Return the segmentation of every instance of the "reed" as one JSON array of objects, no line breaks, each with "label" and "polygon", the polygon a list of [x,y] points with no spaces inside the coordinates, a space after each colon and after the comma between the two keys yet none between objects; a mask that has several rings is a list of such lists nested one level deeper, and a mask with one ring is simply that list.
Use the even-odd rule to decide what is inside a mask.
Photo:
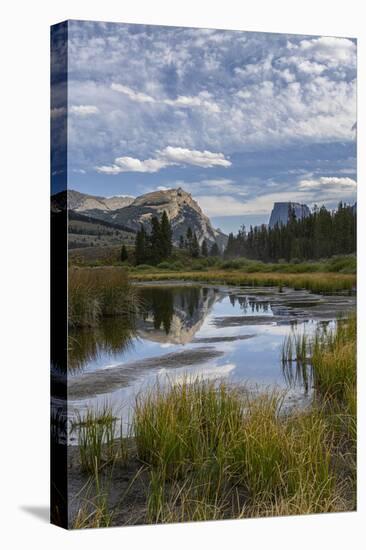
[{"label": "reed", "polygon": [[122,420],[120,424],[120,433],[117,432],[117,418],[113,413],[111,408],[107,403],[101,409],[97,410],[88,409],[83,415],[78,414],[77,419],[72,426],[72,431],[77,432],[81,469],[91,474],[109,464],[113,464],[118,461],[124,464],[128,461],[128,451],[126,438],[122,437]]},{"label": "reed", "polygon": [[136,288],[130,284],[127,271],[121,268],[80,268],[74,267],[69,269],[68,298],[68,319],[70,327],[96,327],[102,317],[123,316],[128,318],[134,315],[138,306],[138,292]]},{"label": "reed", "polygon": [[335,331],[329,330],[318,331],[312,346],[312,362],[314,373],[314,380],[317,391],[325,398],[337,399],[343,402],[349,410],[355,412],[356,405],[354,396],[356,384],[356,317],[355,315],[346,320],[338,320]]},{"label": "reed", "polygon": [[164,390],[158,387],[146,396],[138,398],[134,423],[138,457],[151,469],[148,505],[148,521],[167,521],[184,512],[185,519],[211,519],[253,514],[260,502],[265,511],[279,503],[292,502],[314,512],[326,510],[333,501],[339,503],[337,492],[337,476],[332,464],[332,440],[322,410],[315,407],[308,411],[289,415],[282,411],[283,395],[274,393],[256,397],[232,389],[224,384],[197,381],[187,381]]}]

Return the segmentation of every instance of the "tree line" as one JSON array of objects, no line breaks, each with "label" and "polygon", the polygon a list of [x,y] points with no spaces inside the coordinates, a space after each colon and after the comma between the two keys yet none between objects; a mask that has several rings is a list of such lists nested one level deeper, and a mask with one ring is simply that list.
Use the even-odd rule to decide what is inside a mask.
[{"label": "tree line", "polygon": [[295,259],[307,260],[324,258],[339,254],[348,254],[356,252],[356,212],[354,208],[341,202],[336,211],[329,211],[323,206],[319,209],[316,205],[311,214],[303,218],[297,218],[293,207],[289,205],[288,224],[277,224],[272,228],[265,225],[250,228],[248,232],[244,225],[236,236],[230,232],[224,255],[228,258],[243,257],[264,261],[277,261],[281,259],[288,261]]},{"label": "tree line", "polygon": [[[142,224],[137,232],[135,242],[135,262],[137,265],[142,264],[150,264],[155,265],[167,259],[172,255],[173,247],[172,237],[173,237],[172,227],[166,212],[164,211],[160,219],[154,215],[151,219],[151,229],[149,233]],[[179,242],[179,248],[188,252],[190,257],[195,258],[213,256],[220,256],[220,251],[216,242],[210,248],[205,238],[200,246],[196,233],[189,226],[185,235],[180,235]],[[128,256],[124,250],[123,257]]]}]

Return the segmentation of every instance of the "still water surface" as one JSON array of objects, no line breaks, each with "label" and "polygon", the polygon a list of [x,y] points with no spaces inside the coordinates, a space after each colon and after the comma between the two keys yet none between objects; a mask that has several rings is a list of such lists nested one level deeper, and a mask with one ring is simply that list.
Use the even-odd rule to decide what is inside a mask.
[{"label": "still water surface", "polygon": [[323,296],[285,289],[283,293],[274,288],[237,288],[208,285],[202,286],[169,284],[140,286],[142,306],[136,321],[128,326],[118,318],[105,319],[98,329],[78,330],[70,333],[71,348],[69,354],[69,409],[72,415],[74,410],[82,411],[89,407],[97,408],[108,402],[126,423],[131,419],[131,410],[137,394],[154,384],[179,381],[185,377],[224,380],[234,384],[243,383],[257,391],[266,388],[287,389],[287,399],[297,402],[306,401],[311,393],[311,373],[308,368],[299,372],[295,364],[284,368],[281,362],[281,348],[285,337],[292,332],[312,334],[320,324],[330,323],[355,308],[355,298],[348,296]]}]

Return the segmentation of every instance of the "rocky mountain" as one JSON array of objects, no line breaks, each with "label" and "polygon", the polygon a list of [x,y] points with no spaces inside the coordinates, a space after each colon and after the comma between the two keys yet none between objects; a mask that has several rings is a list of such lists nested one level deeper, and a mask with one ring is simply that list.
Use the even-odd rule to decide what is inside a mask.
[{"label": "rocky mountain", "polygon": [[286,225],[288,222],[289,207],[291,206],[295,212],[296,218],[300,219],[306,217],[310,215],[310,211],[307,205],[294,202],[275,202],[272,209],[269,222],[269,227],[272,228],[277,224],[282,225],[280,224]]},{"label": "rocky mountain", "polygon": [[171,223],[173,231],[173,241],[177,246],[181,235],[185,236],[189,226],[196,234],[200,245],[205,238],[211,246],[215,241],[222,250],[227,243],[227,236],[219,230],[213,228],[209,219],[204,213],[192,196],[181,188],[153,192],[142,195],[133,200],[130,204],[122,208],[118,208],[112,211],[100,210],[92,209],[84,212],[94,217],[125,226],[137,231],[142,223],[149,231],[151,218],[154,216],[160,217],[165,210]]},{"label": "rocky mountain", "polygon": [[110,212],[123,207],[128,206],[135,198],[127,196],[116,196],[107,198],[99,196],[90,195],[71,190],[67,191],[59,193],[53,197],[52,204],[53,209],[63,209],[67,206],[69,210],[82,213],[86,212],[90,215],[94,211]]}]

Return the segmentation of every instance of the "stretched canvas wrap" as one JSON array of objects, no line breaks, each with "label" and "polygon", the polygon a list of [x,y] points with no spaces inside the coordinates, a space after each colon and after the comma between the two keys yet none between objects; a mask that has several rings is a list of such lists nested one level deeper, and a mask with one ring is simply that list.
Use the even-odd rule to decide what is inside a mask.
[{"label": "stretched canvas wrap", "polygon": [[67,21],[51,27],[51,150],[52,305],[51,426],[52,522],[68,529],[350,511],[356,510],[356,39],[347,38],[81,21]]}]

